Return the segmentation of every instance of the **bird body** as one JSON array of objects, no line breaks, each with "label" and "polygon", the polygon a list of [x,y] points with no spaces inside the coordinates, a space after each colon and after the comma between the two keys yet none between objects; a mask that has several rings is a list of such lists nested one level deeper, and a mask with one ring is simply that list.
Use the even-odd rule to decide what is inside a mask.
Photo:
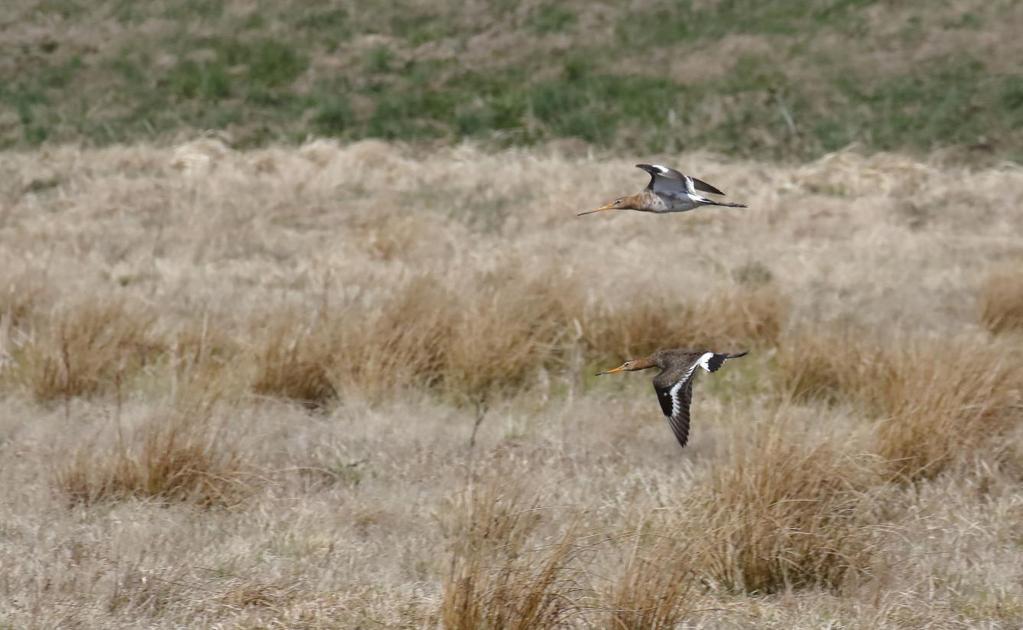
[{"label": "bird body", "polygon": [[579,213],[579,216],[607,210],[633,210],[657,213],[684,212],[702,206],[747,207],[742,204],[715,201],[702,195],[698,191],[724,196],[723,192],[704,181],[691,177],[671,168],[659,165],[637,164],[636,166],[648,172],[651,176],[650,181],[645,189],[639,193],[618,198],[595,210]]},{"label": "bird body", "polygon": [[609,374],[624,371],[636,371],[656,367],[661,370],[653,379],[653,385],[663,412],[678,442],[684,447],[688,441],[693,383],[700,368],[708,372],[715,372],[722,366],[725,360],[744,356],[748,352],[732,353],[719,353],[710,351],[679,349],[661,349],[644,358],[631,360],[616,368],[598,373]]}]

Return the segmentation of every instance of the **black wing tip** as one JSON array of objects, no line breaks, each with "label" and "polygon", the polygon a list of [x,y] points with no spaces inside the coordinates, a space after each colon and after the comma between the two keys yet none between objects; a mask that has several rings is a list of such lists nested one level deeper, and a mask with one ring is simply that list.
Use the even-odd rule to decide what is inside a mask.
[{"label": "black wing tip", "polygon": [[747,355],[749,351],[744,351],[736,353],[713,353],[713,355],[707,362],[707,367],[709,372],[715,372],[722,367],[726,359],[738,358]]},{"label": "black wing tip", "polygon": [[672,424],[673,433],[677,441],[682,448],[686,447],[689,437],[690,428],[688,415],[687,415],[675,420],[670,419]]},{"label": "black wing tip", "polygon": [[722,196],[726,196],[724,192],[712,185],[702,180],[693,177],[692,179],[695,189],[705,192]]}]

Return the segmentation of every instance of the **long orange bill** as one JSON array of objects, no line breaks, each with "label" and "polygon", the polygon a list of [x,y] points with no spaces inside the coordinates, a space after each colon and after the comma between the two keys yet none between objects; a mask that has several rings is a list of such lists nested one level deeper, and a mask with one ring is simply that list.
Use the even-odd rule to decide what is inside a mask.
[{"label": "long orange bill", "polygon": [[623,371],[625,366],[624,365],[612,369],[599,372],[597,375],[602,375],[615,373]]},{"label": "long orange bill", "polygon": [[577,216],[581,216],[607,210],[615,210],[613,203],[608,203],[594,210],[577,213]]}]

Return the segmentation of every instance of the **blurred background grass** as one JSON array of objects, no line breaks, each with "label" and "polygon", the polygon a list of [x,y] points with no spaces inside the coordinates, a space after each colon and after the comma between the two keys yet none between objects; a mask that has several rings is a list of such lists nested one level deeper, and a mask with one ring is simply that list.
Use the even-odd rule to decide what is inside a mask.
[{"label": "blurred background grass", "polygon": [[0,21],[0,149],[69,142],[97,145],[143,141],[162,143],[216,129],[237,148],[300,141],[316,135],[352,140],[369,137],[425,143],[447,143],[467,139],[503,147],[570,138],[599,148],[644,153],[704,148],[732,156],[801,161],[856,143],[868,150],[941,151],[960,161],[1023,160],[1023,9],[1013,0],[976,1],[758,0],[593,2],[429,1],[237,1],[7,0]]}]

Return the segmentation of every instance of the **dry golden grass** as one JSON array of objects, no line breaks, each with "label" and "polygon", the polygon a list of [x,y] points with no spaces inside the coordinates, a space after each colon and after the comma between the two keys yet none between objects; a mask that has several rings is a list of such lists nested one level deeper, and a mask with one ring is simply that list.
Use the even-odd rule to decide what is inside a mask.
[{"label": "dry golden grass", "polygon": [[312,408],[322,407],[338,396],[336,387],[378,397],[394,394],[394,389],[418,386],[443,393],[456,402],[479,402],[520,391],[541,370],[562,371],[571,357],[581,354],[591,362],[610,356],[635,356],[662,347],[747,347],[772,343],[778,336],[786,315],[786,300],[769,289],[729,289],[692,303],[668,301],[641,294],[629,297],[621,307],[587,302],[569,276],[552,269],[539,273],[520,264],[500,274],[472,275],[442,283],[432,278],[416,277],[394,288],[386,299],[369,305],[353,305],[336,313],[326,313],[297,328],[304,316],[287,309],[251,326],[252,341],[258,348],[255,358],[258,373],[252,387],[256,393],[294,400]]},{"label": "dry golden grass", "polygon": [[690,567],[694,545],[679,541],[677,533],[668,531],[655,536],[651,544],[643,544],[644,535],[637,536],[637,541],[621,572],[610,598],[610,610],[608,614],[608,628],[624,630],[666,630],[679,627],[697,606],[697,593],[701,586],[697,583],[696,574]]},{"label": "dry golden grass", "polygon": [[680,302],[675,299],[659,299],[654,296],[639,294],[622,301],[623,305],[608,303],[589,319],[583,327],[584,341],[590,350],[600,356],[638,357],[647,354],[658,348],[684,347],[705,348],[744,348],[774,344],[786,321],[788,302],[776,287],[750,288],[739,287],[727,289],[710,295],[699,301]]},{"label": "dry golden grass", "polygon": [[97,444],[95,439],[75,450],[67,462],[59,464],[55,476],[56,487],[73,503],[92,504],[96,502],[134,498],[159,502],[184,501],[204,507],[234,505],[248,492],[242,455],[228,443],[224,435],[217,430],[212,418],[210,403],[203,403],[192,407],[153,416],[142,425],[129,431],[127,435],[119,428],[112,444]]},{"label": "dry golden grass", "polygon": [[309,409],[320,409],[337,398],[338,392],[330,380],[329,372],[336,360],[330,346],[314,336],[295,332],[288,327],[280,330],[269,330],[264,333],[265,345],[255,357],[257,374],[251,388],[256,394],[292,400]]},{"label": "dry golden grass", "polygon": [[[171,150],[137,147],[0,155],[0,172],[25,182],[53,172],[55,185],[1,197],[0,246],[0,464],[8,489],[0,508],[0,626],[27,627],[668,627],[863,628],[1019,626],[1023,595],[1019,580],[1020,335],[988,333],[968,295],[983,295],[985,280],[1021,254],[1023,171],[1007,167],[969,170],[892,155],[840,154],[799,166],[733,163],[693,154],[658,158],[722,186],[751,207],[659,217],[630,212],[577,219],[574,212],[646,183],[631,159],[568,158],[546,149],[491,154],[463,145],[424,155],[380,142],[236,152],[206,138]],[[694,439],[683,451],[672,441],[646,378],[594,379],[592,366],[674,345],[751,351],[748,358],[700,380],[693,403]],[[968,175],[976,185],[967,197],[952,184]]]},{"label": "dry golden grass", "polygon": [[865,572],[875,562],[870,491],[880,480],[874,460],[838,445],[838,440],[814,438],[787,421],[782,407],[769,422],[747,429],[752,435],[733,444],[724,460],[717,464],[678,508],[678,523],[668,529],[689,542],[693,567],[727,590],[752,593],[768,593],[803,587],[839,589],[851,578]]},{"label": "dry golden grass", "polygon": [[986,449],[993,449],[1005,432],[1023,417],[1023,371],[1019,366],[1019,353],[1003,343],[981,340],[896,340],[885,343],[869,337],[823,333],[807,333],[791,337],[779,348],[777,359],[782,393],[793,400],[841,401],[860,406],[870,415],[878,417],[875,450],[888,461],[895,477],[910,479],[935,476],[951,465]]},{"label": "dry golden grass", "polygon": [[153,336],[151,329],[156,319],[155,315],[138,306],[131,306],[120,301],[104,302],[97,300],[89,300],[83,303],[72,303],[59,311],[47,314],[31,323],[28,340],[15,350],[17,367],[8,378],[25,386],[37,401],[46,402],[112,391],[164,352],[165,348]]},{"label": "dry golden grass", "polygon": [[980,297],[981,321],[985,328],[995,334],[1013,331],[1023,331],[1023,273],[1017,270],[992,273],[983,286]]},{"label": "dry golden grass", "polygon": [[777,349],[776,360],[780,391],[786,398],[800,402],[818,400],[830,403],[870,398],[869,391],[890,378],[883,357],[883,349],[878,341],[849,331],[837,333],[826,330],[816,330],[797,333],[786,337]]},{"label": "dry golden grass", "polygon": [[934,477],[955,463],[979,454],[996,461],[1001,441],[1009,429],[1023,420],[1023,366],[1018,352],[1007,352],[1002,344],[978,342],[942,342],[913,343],[890,359],[895,377],[886,382],[885,401],[887,416],[880,421],[877,430],[877,450],[890,464],[896,476],[911,479]]},{"label": "dry golden grass", "polygon": [[531,532],[539,525],[539,506],[536,502],[524,504],[521,491],[504,483],[504,492],[491,484],[475,490],[467,503],[466,524],[459,533],[457,546],[445,584],[440,613],[444,628],[459,630],[512,628],[520,630],[557,627],[578,610],[569,593],[574,588],[569,567],[576,542],[576,532],[570,527],[553,545],[528,549]]}]

